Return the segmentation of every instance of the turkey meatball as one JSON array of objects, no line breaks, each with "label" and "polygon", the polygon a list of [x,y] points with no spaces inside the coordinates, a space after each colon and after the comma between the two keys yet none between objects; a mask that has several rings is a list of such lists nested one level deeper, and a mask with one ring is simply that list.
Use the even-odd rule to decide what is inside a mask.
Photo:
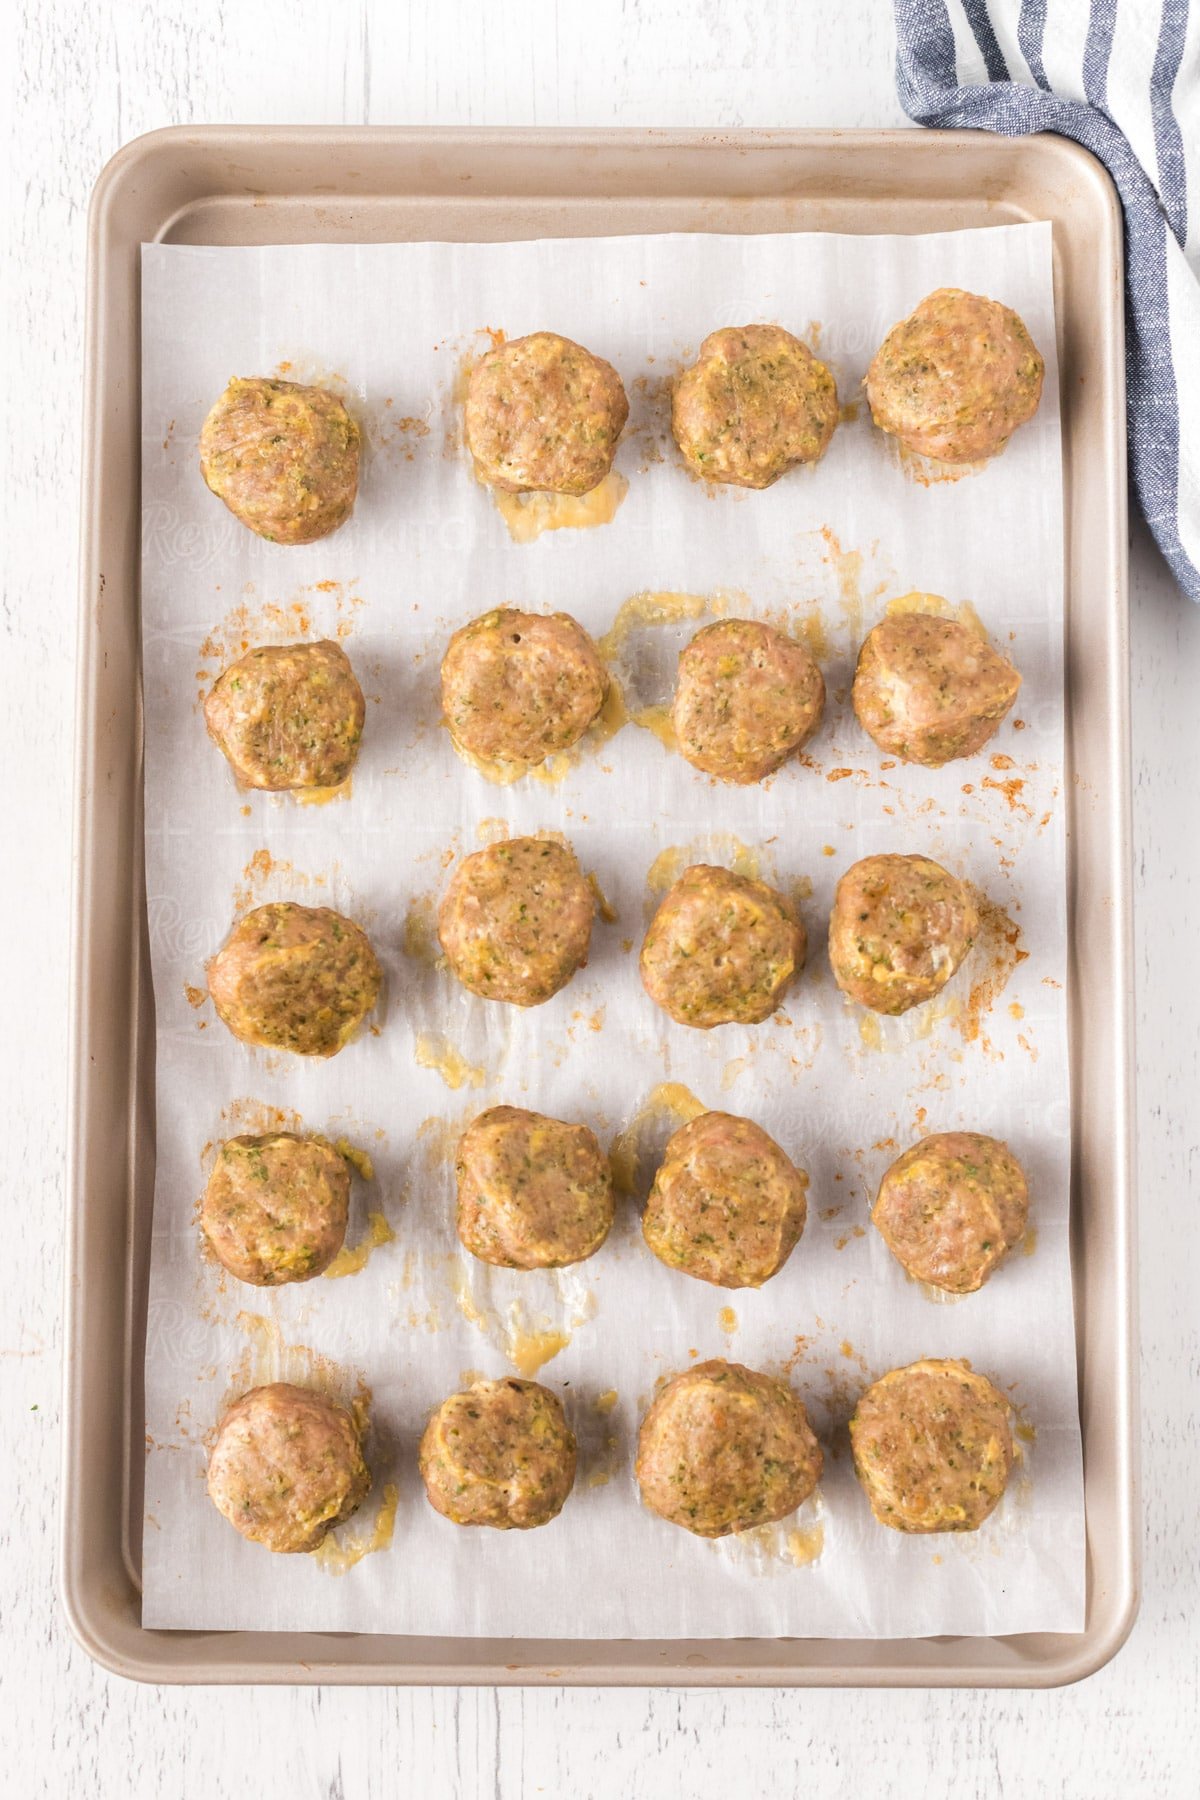
[{"label": "turkey meatball", "polygon": [[976,909],[966,886],[933,860],[913,855],[874,855],[855,863],[838,882],[830,925],[829,948],[832,969],[839,987],[853,1000],[881,1014],[898,1015],[934,997],[952,977],[972,947],[978,927]]},{"label": "turkey meatball", "polygon": [[646,934],[640,957],[641,976],[648,995],[678,1023],[704,1029],[731,1022],[762,1023],[776,1009],[794,976],[803,968],[806,946],[805,931],[789,900],[763,882],[737,875],[721,867],[699,864],[686,869],[665,895]]},{"label": "turkey meatball", "polygon": [[205,419],[200,438],[200,464],[205,482],[243,524],[268,541],[289,545],[308,543],[331,534],[349,518],[355,503],[359,473],[360,429],[339,398],[324,389],[276,379],[235,377]]},{"label": "turkey meatball", "polygon": [[601,1248],[615,1217],[610,1163],[589,1128],[509,1106],[496,1106],[479,1115],[461,1136],[456,1155],[458,1236],[466,1248],[484,1262],[517,1269],[558,1268],[582,1261]]},{"label": "turkey meatball", "polygon": [[378,999],[382,978],[380,968],[367,936],[353,921],[332,910],[276,901],[254,909],[236,925],[226,943],[208,965],[208,986],[218,1014],[231,1032],[243,1042],[312,1056],[331,1057],[348,1043]]},{"label": "turkey meatball", "polygon": [[1015,430],[1035,415],[1043,387],[1044,363],[1018,314],[996,301],[948,287],[929,294],[909,317],[891,329],[872,361],[865,381],[874,423],[912,451],[950,464],[987,459],[1002,450]]},{"label": "turkey meatball", "polygon": [[359,1431],[349,1409],[315,1391],[285,1383],[275,1383],[250,1390],[226,1412],[220,1423],[208,1465],[207,1484],[210,1498],[241,1535],[276,1552],[292,1553],[316,1550],[331,1529],[352,1516],[370,1490],[371,1478],[363,1458]]},{"label": "turkey meatball", "polygon": [[647,1411],[639,1430],[635,1470],[644,1503],[663,1518],[705,1538],[716,1538],[776,1521],[795,1510],[814,1491],[823,1467],[822,1451],[810,1428],[804,1406],[785,1383],[737,1364],[717,1359],[697,1364],[671,1380]]},{"label": "turkey meatball", "polygon": [[444,1401],[431,1416],[420,1443],[419,1466],[429,1500],[437,1511],[457,1525],[529,1530],[549,1523],[561,1510],[573,1486],[576,1466],[576,1440],[557,1397],[538,1383],[511,1377],[498,1380],[481,1380]]},{"label": "turkey meatball", "polygon": [[466,857],[455,871],[437,912],[439,941],[453,971],[464,987],[481,997],[527,1007],[541,1004],[554,996],[587,961],[595,906],[594,894],[569,847],[548,838],[517,838],[503,841]]},{"label": "turkey meatball", "polygon": [[869,633],[859,652],[852,693],[853,707],[861,725],[881,749],[906,761],[937,768],[950,761],[977,753],[993,736],[1016,700],[1022,679],[1014,667],[977,632],[956,621],[930,614],[912,613],[886,618]]},{"label": "turkey meatball", "polygon": [[710,1110],[678,1129],[669,1140],[651,1190],[643,1220],[643,1232],[649,1246],[662,1262],[697,1278],[727,1288],[759,1287],[783,1267],[805,1228],[808,1178],[763,1129],[748,1119]]},{"label": "turkey meatball", "polygon": [[609,474],[628,413],[628,401],[619,375],[610,364],[569,339],[550,332],[540,332],[498,345],[477,362],[470,375],[465,410],[465,437],[481,482],[506,492],[542,491],[578,496],[590,492]]},{"label": "turkey meatball", "polygon": [[260,1287],[307,1280],[324,1272],[345,1242],[351,1181],[346,1161],[330,1144],[285,1132],[267,1135],[234,1137],[220,1145],[199,1215],[202,1232],[221,1265],[240,1280]]},{"label": "turkey meatball", "polygon": [[878,1522],[897,1530],[916,1533],[976,1530],[1004,1496],[1013,1458],[1009,1402],[989,1381],[961,1361],[929,1359],[891,1370],[861,1395],[849,1428],[856,1471]]},{"label": "turkey meatball", "polygon": [[1027,1182],[1020,1165],[1004,1143],[978,1133],[956,1132],[929,1136],[894,1161],[882,1179],[871,1216],[891,1252],[912,1277],[952,1293],[963,1294],[978,1290],[1010,1249],[1024,1237],[1028,1212]]},{"label": "turkey meatball", "polygon": [[295,790],[337,787],[349,777],[357,758],[365,714],[364,694],[340,645],[327,641],[254,648],[221,673],[204,704],[207,730],[244,786],[257,789]]},{"label": "turkey meatball", "polygon": [[722,620],[701,629],[680,655],[672,721],[681,754],[694,766],[725,781],[743,784],[756,782],[775,771],[810,738],[820,722],[825,700],[824,678],[805,646],[769,625],[745,619]]},{"label": "turkey meatball", "polygon": [[538,615],[507,608],[488,612],[453,634],[441,666],[442,707],[453,739],[463,751],[485,760],[530,767],[576,744],[599,715],[608,691],[609,677],[591,637],[567,614]]},{"label": "turkey meatball", "polygon": [[838,399],[834,377],[804,343],[779,326],[770,324],[718,329],[703,340],[697,362],[680,376],[673,390],[671,427],[687,466],[706,480],[756,489],[769,487],[793,466],[818,461],[825,452],[838,420]]}]

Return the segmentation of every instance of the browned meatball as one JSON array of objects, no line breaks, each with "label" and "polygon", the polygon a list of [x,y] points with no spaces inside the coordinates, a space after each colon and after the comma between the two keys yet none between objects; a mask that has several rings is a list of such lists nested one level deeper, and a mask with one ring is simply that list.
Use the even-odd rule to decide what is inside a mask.
[{"label": "browned meatball", "polygon": [[957,1132],[926,1137],[894,1161],[881,1181],[872,1217],[888,1247],[911,1276],[955,1294],[977,1291],[1010,1249],[1024,1237],[1028,1211],[1027,1183],[1020,1165],[1003,1142],[977,1133]]},{"label": "browned meatball", "polygon": [[308,543],[331,534],[349,518],[356,500],[361,431],[339,398],[324,389],[276,379],[235,377],[205,419],[200,438],[200,469],[208,486],[249,530],[270,541],[288,545]]},{"label": "browned meatball", "polygon": [[1013,1459],[1009,1402],[989,1381],[959,1360],[926,1359],[891,1371],[863,1392],[849,1426],[856,1471],[878,1521],[896,1530],[917,1533],[977,1530],[1004,1495]]},{"label": "browned meatball", "polygon": [[998,454],[1018,427],[1032,418],[1040,402],[1045,366],[1021,319],[1009,308],[985,297],[946,287],[927,296],[909,317],[891,329],[872,362],[865,382],[875,424],[915,452],[952,464],[980,460]]},{"label": "browned meatball", "polygon": [[563,613],[539,615],[508,608],[488,612],[453,634],[441,666],[442,707],[453,739],[468,754],[490,761],[532,766],[578,742],[602,710],[609,686],[608,673],[591,638],[573,618]]},{"label": "browned meatball", "polygon": [[804,343],[776,324],[717,329],[702,341],[698,361],[680,376],[673,391],[672,424],[675,438],[687,464],[706,480],[758,489],[767,488],[793,466],[816,462],[825,452],[838,420],[838,399],[834,377]]},{"label": "browned meatball", "polygon": [[678,1129],[668,1141],[642,1218],[645,1240],[661,1261],[697,1278],[728,1288],[759,1287],[783,1267],[805,1228],[808,1178],[763,1129],[748,1119],[711,1110]]},{"label": "browned meatball", "polygon": [[610,1163],[589,1128],[509,1106],[497,1106],[479,1115],[460,1138],[456,1155],[458,1236],[466,1248],[486,1263],[522,1269],[563,1267],[589,1258],[605,1242],[615,1216]]},{"label": "browned meatball", "polygon": [[268,1135],[235,1137],[221,1144],[205,1191],[200,1220],[204,1235],[220,1263],[239,1280],[263,1286],[307,1280],[322,1273],[339,1253],[345,1239],[350,1191],[349,1169],[344,1159],[329,1143],[284,1132]]},{"label": "browned meatball", "polygon": [[976,631],[948,618],[913,612],[882,620],[869,634],[860,649],[852,693],[854,710],[864,729],[883,750],[902,759],[934,768],[978,752],[993,736],[1017,697],[1022,679],[1014,667]]},{"label": "browned meatball", "polygon": [[771,626],[745,619],[721,620],[700,630],[681,654],[673,706],[673,723],[681,754],[694,766],[721,779],[742,784],[760,781],[779,767],[809,739],[820,723],[825,697],[824,680],[807,648]]},{"label": "browned meatball", "polygon": [[219,1016],[235,1036],[247,1043],[321,1057],[333,1056],[348,1043],[377,1001],[383,976],[367,936],[353,921],[330,909],[276,901],[252,910],[235,927],[226,943],[208,965],[208,986]]},{"label": "browned meatball", "polygon": [[357,757],[365,716],[364,696],[343,649],[332,641],[254,648],[221,673],[204,705],[207,730],[243,784],[256,789],[291,790],[336,787],[349,777]]},{"label": "browned meatball", "polygon": [[576,1440],[557,1397],[538,1383],[514,1378],[476,1381],[469,1389],[447,1398],[432,1415],[421,1440],[418,1462],[429,1500],[436,1510],[457,1525],[529,1530],[549,1523],[561,1510],[573,1486],[576,1464]]},{"label": "browned meatball", "polygon": [[823,1470],[823,1454],[810,1428],[804,1406],[785,1383],[737,1364],[717,1359],[697,1364],[671,1380],[647,1411],[639,1431],[635,1471],[645,1505],[665,1519],[705,1538],[716,1538],[782,1519],[811,1495]]},{"label": "browned meatball", "polygon": [[918,856],[875,855],[855,863],[838,882],[830,926],[829,947],[831,964],[837,984],[851,999],[877,1012],[895,1016],[934,997],[952,977],[972,947],[979,926],[975,907],[966,886],[933,860]]},{"label": "browned meatball", "polygon": [[438,914],[438,935],[447,958],[460,983],[479,996],[522,1006],[539,1005],[555,995],[587,961],[596,897],[570,848],[548,838],[513,838],[468,856],[459,864],[442,899]]},{"label": "browned meatball", "polygon": [[789,900],[766,884],[715,866],[699,864],[686,869],[665,895],[645,937],[639,965],[645,990],[676,1022],[705,1030],[724,1023],[761,1023],[776,1009],[793,978],[804,966],[806,934]]},{"label": "browned meatball", "polygon": [[359,1431],[349,1410],[315,1391],[285,1383],[275,1383],[250,1390],[227,1411],[220,1423],[208,1466],[207,1487],[214,1504],[241,1535],[276,1552],[308,1552],[318,1547],[330,1530],[351,1516],[368,1494],[372,1480],[363,1459]]},{"label": "browned meatball", "polygon": [[471,371],[465,409],[466,440],[481,482],[507,492],[540,491],[580,496],[593,490],[609,473],[629,411],[625,390],[615,368],[576,343],[551,332],[540,332],[501,344],[486,354]]}]

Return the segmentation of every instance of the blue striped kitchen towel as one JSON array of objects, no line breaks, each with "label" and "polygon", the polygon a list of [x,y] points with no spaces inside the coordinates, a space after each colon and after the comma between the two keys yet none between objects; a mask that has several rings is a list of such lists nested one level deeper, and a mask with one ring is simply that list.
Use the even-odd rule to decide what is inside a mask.
[{"label": "blue striped kitchen towel", "polygon": [[897,88],[908,116],[925,126],[977,128],[1014,136],[1047,131],[1071,138],[1104,162],[1118,190],[1125,216],[1128,434],[1132,481],[1144,516],[1183,590],[1200,602],[1200,5],[1189,20],[1188,0],[952,0],[894,0],[897,34]]}]

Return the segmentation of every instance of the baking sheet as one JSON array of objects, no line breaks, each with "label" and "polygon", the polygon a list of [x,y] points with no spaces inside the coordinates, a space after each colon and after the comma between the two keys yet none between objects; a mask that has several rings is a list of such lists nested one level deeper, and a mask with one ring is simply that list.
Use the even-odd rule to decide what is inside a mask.
[{"label": "baking sheet", "polygon": [[[1048,226],[914,238],[680,236],[481,246],[424,245],[248,250],[146,247],[143,252],[143,587],[149,911],[158,1021],[158,1166],[148,1334],[144,1623],[564,1636],[889,1635],[1075,1630],[1083,1626],[1083,1521],[1067,1238],[1068,1158],[1062,761],[1062,515]],[[552,779],[499,788],[459,762],[437,720],[436,664],[453,627],[498,601],[569,609],[599,637],[638,589],[707,597],[709,607],[791,621],[821,648],[831,707],[809,758],[754,792],[715,788],[633,724]],[[809,1227],[788,1267],[760,1293],[727,1294],[666,1271],[641,1246],[632,1204],[598,1258],[557,1276],[487,1272],[455,1247],[449,1153],[459,1124],[499,1099],[587,1120],[610,1141],[664,1081],[760,1120],[811,1174]],[[823,464],[761,495],[706,491],[678,468],[665,438],[661,383],[713,325],[770,317],[817,336],[848,403],[883,331],[935,285],[990,291],[1019,308],[1048,362],[1040,416],[985,473],[945,482],[903,465],[861,412],[841,427]],[[461,456],[454,394],[487,326],[516,334],[548,323],[612,357],[629,385],[635,414],[617,462],[630,487],[611,525],[515,543]],[[821,1497],[785,1526],[712,1547],[643,1513],[629,1472],[636,1419],[657,1382],[696,1354],[789,1371],[827,1448]],[[370,1542],[387,1484],[399,1487],[393,1542],[359,1560],[274,1559],[237,1539],[203,1497],[204,1439],[232,1394],[276,1373],[370,1393],[376,1496],[340,1534],[349,1559]],[[889,1366],[924,1355],[965,1355],[1012,1393],[1023,1459],[1003,1508],[972,1538],[905,1539],[875,1525],[853,1479],[843,1427],[860,1387]],[[264,1295],[224,1279],[200,1258],[193,1214],[215,1140],[266,1124],[271,1110],[370,1150],[377,1179],[358,1184],[352,1240],[382,1211],[396,1232],[353,1276]],[[810,967],[776,1023],[696,1035],[668,1025],[642,993],[635,969],[652,864],[749,858],[785,887],[809,884]],[[590,966],[548,1006],[523,1015],[472,1000],[428,960],[427,913],[453,857],[503,829],[564,831],[618,914],[598,926]],[[324,544],[284,550],[243,533],[202,486],[194,460],[199,423],[230,374],[284,366],[293,376],[342,383],[372,445],[355,520]],[[916,588],[971,602],[1026,675],[1016,716],[981,760],[939,772],[883,768],[845,703],[854,647],[888,602]],[[237,1045],[203,1002],[203,966],[243,907],[277,896],[339,906],[367,925],[389,975],[381,1026],[329,1064],[280,1059]],[[341,633],[373,703],[352,796],[319,808],[237,790],[204,733],[198,698],[242,643]],[[492,1375],[534,1360],[566,1338],[540,1376],[565,1397],[582,1444],[580,1482],[559,1521],[530,1535],[459,1532],[427,1508],[412,1459],[425,1413],[471,1369]],[[824,960],[824,927],[837,875],[859,855],[890,849],[932,853],[985,890],[994,904],[984,944],[941,1004],[900,1021],[867,1021],[841,1001]],[[1035,1233],[980,1296],[935,1308],[866,1227],[873,1186],[891,1157],[922,1132],[959,1126],[1005,1135],[1030,1171]],[[700,618],[632,634],[620,661],[635,700],[661,698],[670,657]],[[672,1122],[658,1117],[645,1131],[650,1153]]]}]

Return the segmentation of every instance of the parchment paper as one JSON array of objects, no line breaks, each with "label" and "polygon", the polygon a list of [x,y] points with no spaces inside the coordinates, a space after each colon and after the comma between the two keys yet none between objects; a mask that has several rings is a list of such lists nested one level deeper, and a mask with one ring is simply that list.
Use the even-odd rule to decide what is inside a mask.
[{"label": "parchment paper", "polygon": [[[1084,1535],[1069,1263],[1060,446],[1049,226],[1033,225],[923,237],[673,236],[505,244],[143,249],[144,626],[147,873],[157,1019],[157,1179],[146,1370],[145,1620],[148,1625],[556,1636],[896,1635],[1082,1628]],[[713,785],[635,724],[573,758],[564,776],[497,787],[458,758],[438,720],[437,665],[453,628],[498,602],[569,610],[598,638],[641,589],[706,597],[706,614],[631,635],[618,658],[633,707],[666,698],[676,650],[721,607],[805,629],[826,670],[828,717],[808,756],[756,790]],[[457,1248],[451,1151],[458,1129],[483,1106],[506,1101],[589,1122],[608,1144],[663,1082],[759,1120],[811,1174],[809,1227],[786,1269],[759,1292],[725,1293],[662,1267],[643,1245],[632,1199],[600,1255],[562,1274],[490,1272]],[[941,284],[987,292],[1018,308],[1048,363],[1042,410],[992,466],[951,482],[905,464],[859,404],[820,465],[760,493],[706,490],[680,467],[668,437],[662,385],[716,325],[777,319],[819,344],[852,411],[870,355],[890,325]],[[488,327],[515,335],[548,326],[610,357],[630,388],[634,416],[616,464],[630,486],[611,524],[516,543],[461,452],[456,390]],[[636,1424],[659,1379],[715,1354],[791,1376],[827,1449],[820,1498],[783,1526],[711,1546],[643,1511],[630,1473]],[[844,1424],[867,1380],[921,1355],[965,1356],[1012,1395],[1022,1457],[1004,1504],[976,1536],[906,1537],[877,1526],[854,1479]],[[204,1495],[205,1441],[230,1398],[278,1374],[370,1397],[373,1499],[340,1533],[343,1561],[275,1557],[238,1539]],[[618,916],[598,923],[590,964],[553,1002],[525,1013],[471,999],[430,958],[429,913],[454,859],[504,830],[566,833]],[[194,1213],[218,1140],[274,1121],[346,1138],[374,1158],[375,1180],[357,1181],[351,1243],[380,1212],[395,1231],[356,1274],[267,1292],[240,1286],[202,1258]],[[672,1026],[642,992],[636,966],[657,858],[657,871],[736,858],[805,898],[810,967],[772,1023],[700,1033]],[[364,423],[370,449],[355,518],[333,538],[302,549],[271,546],[238,526],[200,480],[196,446],[202,418],[231,375],[277,371],[336,384]],[[939,772],[890,765],[857,727],[847,698],[855,648],[889,602],[915,589],[971,605],[1026,678],[1015,713],[983,756]],[[370,1030],[331,1062],[267,1055],[236,1043],[204,998],[204,967],[242,909],[273,897],[337,906],[367,927],[387,971],[387,999]],[[352,796],[319,807],[239,789],[204,730],[199,701],[222,666],[250,643],[340,634],[370,700]],[[555,1524],[527,1534],[459,1530],[432,1512],[414,1466],[426,1413],[471,1373],[530,1368],[562,1337],[539,1376],[564,1397],[582,1446],[577,1489]],[[983,945],[935,1006],[879,1022],[843,1001],[827,968],[826,926],[836,878],[860,855],[886,850],[931,853],[990,897]],[[1031,1176],[1032,1234],[980,1294],[939,1306],[895,1264],[867,1218],[881,1171],[923,1133],[976,1128],[1007,1138]],[[388,1483],[399,1491],[392,1543],[344,1567],[372,1538]],[[660,1112],[644,1122],[641,1184],[673,1122]]]}]

